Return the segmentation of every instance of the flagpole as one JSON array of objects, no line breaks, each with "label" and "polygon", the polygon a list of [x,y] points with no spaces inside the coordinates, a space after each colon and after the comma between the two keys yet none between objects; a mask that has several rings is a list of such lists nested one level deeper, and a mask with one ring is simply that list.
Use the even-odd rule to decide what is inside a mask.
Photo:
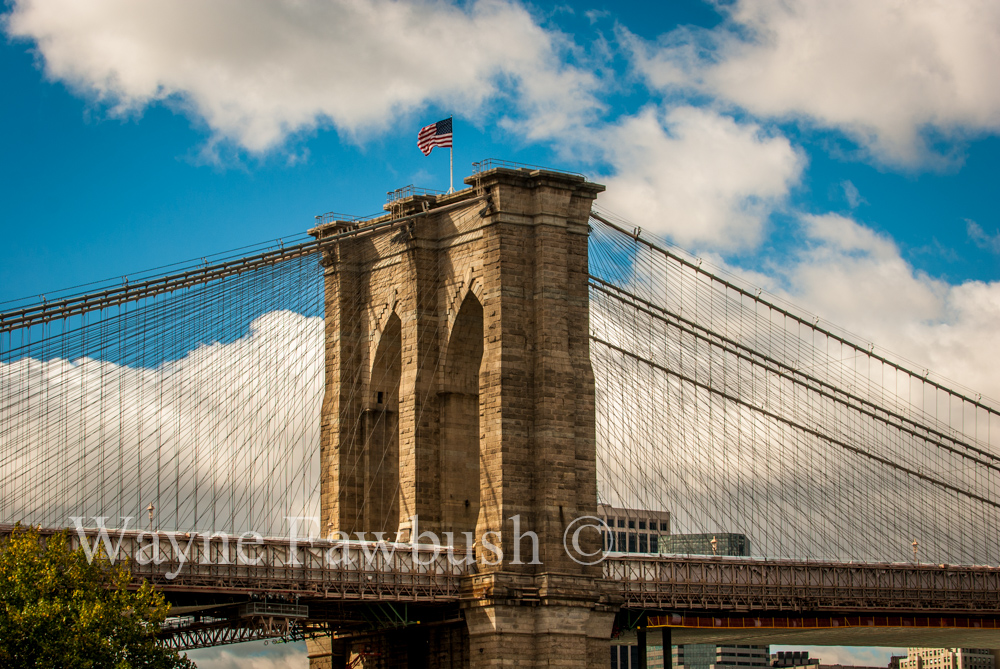
[{"label": "flagpole", "polygon": [[449,193],[454,193],[453,180],[453,147],[449,147],[450,159],[450,184]]}]

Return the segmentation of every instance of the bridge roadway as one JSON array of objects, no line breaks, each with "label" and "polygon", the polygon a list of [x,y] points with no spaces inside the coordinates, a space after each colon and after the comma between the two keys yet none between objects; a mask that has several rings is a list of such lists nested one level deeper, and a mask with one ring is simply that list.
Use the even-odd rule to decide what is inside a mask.
[{"label": "bridge roadway", "polygon": [[[469,552],[440,546],[241,537],[218,535],[108,530],[102,540],[97,529],[84,530],[91,551],[100,542],[112,548],[107,552],[129,568],[136,585],[147,579],[175,603],[177,618],[165,634],[176,647],[185,648],[288,635],[293,622],[299,631],[328,622],[364,621],[351,609],[359,604],[394,607],[414,606],[427,618],[444,620],[457,614],[462,577],[475,572]],[[961,618],[957,626],[995,629],[1000,618],[1000,567],[922,564],[865,564],[703,556],[661,556],[612,553],[603,562],[605,580],[619,584],[624,610],[677,614],[690,621],[707,614],[710,624],[678,624],[676,639],[747,639],[746,627],[768,627],[778,614],[800,621],[812,616],[824,621],[811,628],[834,628],[846,616],[903,615],[897,627],[913,627],[929,616],[938,616],[936,626],[955,627],[939,621]],[[286,602],[250,611],[236,608],[252,599]],[[69,534],[72,547],[81,546],[81,535],[73,529]],[[511,593],[529,599],[544,598],[545,592]],[[11,526],[0,526],[0,538],[10,532]],[[290,602],[309,608],[287,609]],[[44,529],[42,537],[60,530]]]}]

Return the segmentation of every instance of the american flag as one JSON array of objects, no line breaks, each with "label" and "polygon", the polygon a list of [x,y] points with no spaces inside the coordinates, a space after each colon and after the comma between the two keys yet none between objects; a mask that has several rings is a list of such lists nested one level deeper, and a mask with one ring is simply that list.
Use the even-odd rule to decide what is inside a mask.
[{"label": "american flag", "polygon": [[452,118],[450,117],[424,127],[419,131],[418,136],[417,146],[425,155],[429,155],[434,147],[452,147]]}]

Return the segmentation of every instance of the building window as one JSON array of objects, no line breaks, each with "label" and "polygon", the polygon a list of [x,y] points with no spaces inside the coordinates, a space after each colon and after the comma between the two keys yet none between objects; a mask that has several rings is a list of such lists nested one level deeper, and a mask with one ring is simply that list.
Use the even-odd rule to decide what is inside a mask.
[{"label": "building window", "polygon": [[648,552],[648,544],[647,535],[641,534],[638,539],[639,539],[638,552],[643,553]]}]

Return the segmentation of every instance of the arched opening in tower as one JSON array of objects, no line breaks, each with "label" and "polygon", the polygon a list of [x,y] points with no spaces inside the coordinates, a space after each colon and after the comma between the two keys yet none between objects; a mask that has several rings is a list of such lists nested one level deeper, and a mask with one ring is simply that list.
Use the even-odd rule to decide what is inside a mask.
[{"label": "arched opening in tower", "polygon": [[449,340],[442,383],[441,404],[441,467],[442,531],[453,532],[455,545],[467,544],[464,532],[475,533],[480,503],[480,429],[479,374],[483,353],[483,308],[475,295],[470,292],[464,300],[457,317]]},{"label": "arched opening in tower", "polygon": [[364,498],[365,502],[363,526],[367,532],[386,532],[385,539],[394,541],[399,522],[399,392],[401,368],[401,321],[394,312],[384,327],[374,359],[370,380],[365,423],[366,441],[364,453],[365,483]]}]

